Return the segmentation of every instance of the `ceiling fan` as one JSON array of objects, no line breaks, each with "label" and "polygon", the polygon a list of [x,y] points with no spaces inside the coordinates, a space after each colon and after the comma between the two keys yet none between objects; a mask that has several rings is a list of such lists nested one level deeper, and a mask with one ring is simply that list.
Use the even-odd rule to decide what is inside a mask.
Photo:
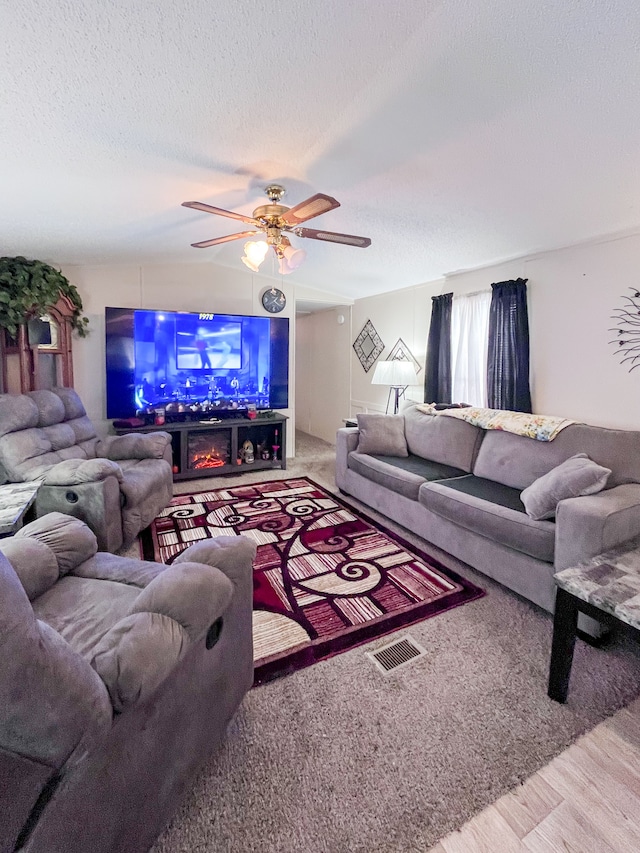
[{"label": "ceiling fan", "polygon": [[281,185],[271,184],[263,190],[271,202],[257,207],[251,217],[195,201],[184,202],[182,206],[238,220],[254,227],[259,231],[244,231],[191,244],[195,248],[206,248],[234,240],[254,237],[261,232],[266,235],[266,241],[245,244],[245,255],[241,260],[256,272],[271,246],[279,260],[281,273],[291,272],[300,265],[306,253],[292,246],[286,232],[301,237],[365,248],[371,244],[371,240],[364,237],[301,227],[301,223],[341,206],[337,200],[319,192],[290,209],[279,202],[286,192]]}]

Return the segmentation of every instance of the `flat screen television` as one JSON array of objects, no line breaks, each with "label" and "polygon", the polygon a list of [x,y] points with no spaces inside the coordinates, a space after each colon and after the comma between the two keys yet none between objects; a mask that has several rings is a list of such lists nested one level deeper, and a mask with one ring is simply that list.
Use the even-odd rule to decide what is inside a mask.
[{"label": "flat screen television", "polygon": [[281,318],[107,307],[105,311],[107,418],[128,418],[145,409],[176,404],[181,407],[206,402],[208,412],[243,409],[253,405],[257,410],[288,408],[289,318]]}]

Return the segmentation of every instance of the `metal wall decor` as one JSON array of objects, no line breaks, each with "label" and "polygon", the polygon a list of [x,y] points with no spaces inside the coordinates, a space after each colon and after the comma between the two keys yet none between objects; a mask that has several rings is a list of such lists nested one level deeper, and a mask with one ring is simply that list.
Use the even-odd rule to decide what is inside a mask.
[{"label": "metal wall decor", "polygon": [[370,320],[367,320],[365,324],[353,343],[353,347],[360,362],[365,372],[368,372],[384,349],[384,344]]},{"label": "metal wall decor", "polygon": [[389,360],[406,360],[412,362],[415,368],[416,374],[420,372],[422,368],[419,362],[413,355],[411,351],[400,337],[391,350],[387,358]]},{"label": "metal wall decor", "polygon": [[630,295],[622,295],[623,306],[615,309],[610,318],[615,321],[616,326],[608,330],[616,333],[616,337],[608,342],[616,347],[614,354],[620,358],[620,362],[628,368],[629,372],[640,366],[640,288],[629,288]]}]

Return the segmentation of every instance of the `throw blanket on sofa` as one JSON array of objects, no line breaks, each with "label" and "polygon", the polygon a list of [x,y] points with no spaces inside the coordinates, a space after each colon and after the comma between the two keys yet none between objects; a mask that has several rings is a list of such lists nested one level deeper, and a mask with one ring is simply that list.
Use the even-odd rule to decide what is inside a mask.
[{"label": "throw blanket on sofa", "polygon": [[428,414],[435,414],[458,418],[466,421],[480,428],[507,431],[541,441],[552,441],[562,429],[576,422],[575,421],[554,416],[550,416],[491,409],[470,407],[447,409],[435,413],[432,406],[426,404],[415,407]]}]

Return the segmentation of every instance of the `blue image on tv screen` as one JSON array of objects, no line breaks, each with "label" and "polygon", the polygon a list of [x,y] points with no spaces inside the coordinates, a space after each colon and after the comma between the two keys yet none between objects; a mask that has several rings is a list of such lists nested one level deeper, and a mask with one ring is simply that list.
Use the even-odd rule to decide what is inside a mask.
[{"label": "blue image on tv screen", "polygon": [[176,362],[178,370],[194,370],[229,369],[240,370],[242,366],[242,322],[224,317],[201,315],[176,315]]}]

